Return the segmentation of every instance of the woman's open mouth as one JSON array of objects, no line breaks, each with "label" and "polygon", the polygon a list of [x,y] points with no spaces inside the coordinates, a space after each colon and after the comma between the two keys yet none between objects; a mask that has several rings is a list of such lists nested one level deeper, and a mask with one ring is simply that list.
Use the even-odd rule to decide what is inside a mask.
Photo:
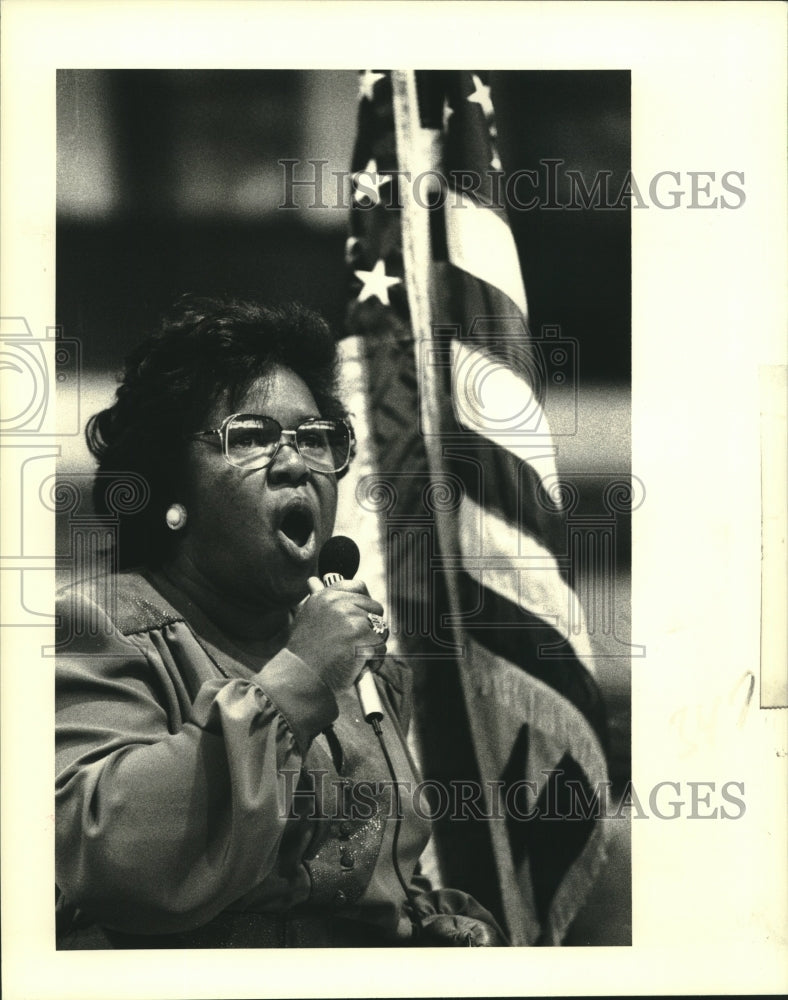
[{"label": "woman's open mouth", "polygon": [[277,533],[280,543],[289,555],[301,561],[307,561],[315,554],[316,548],[314,514],[306,504],[297,503],[287,507],[279,524]]}]

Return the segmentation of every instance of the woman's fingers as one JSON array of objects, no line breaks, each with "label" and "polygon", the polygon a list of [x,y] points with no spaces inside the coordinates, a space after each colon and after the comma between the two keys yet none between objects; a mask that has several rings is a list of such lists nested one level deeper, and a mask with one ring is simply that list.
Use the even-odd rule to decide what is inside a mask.
[{"label": "woman's fingers", "polygon": [[[370,596],[365,583],[361,580],[343,580],[336,583],[327,588],[320,583],[319,590],[313,590],[311,581],[318,578],[310,578],[309,581],[311,594],[321,591],[325,591],[330,595],[353,595],[353,604],[364,612],[384,616],[384,610],[382,605]],[[342,602],[346,598],[338,596],[332,599]]]},{"label": "woman's fingers", "polygon": [[340,690],[352,684],[359,672],[359,660],[382,655],[389,630],[383,622],[383,606],[370,597],[363,581],[342,581],[326,589],[315,576],[309,579],[310,594],[297,610],[287,647],[316,668],[333,690]]}]

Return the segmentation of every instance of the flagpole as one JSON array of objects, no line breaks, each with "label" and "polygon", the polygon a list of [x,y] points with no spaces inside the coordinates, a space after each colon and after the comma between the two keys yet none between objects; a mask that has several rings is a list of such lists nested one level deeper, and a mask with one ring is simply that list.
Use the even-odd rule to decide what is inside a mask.
[{"label": "flagpole", "polygon": [[[393,71],[391,75],[395,133],[399,168],[412,181],[401,185],[402,209],[402,249],[418,379],[421,388],[420,405],[425,450],[431,477],[437,482],[445,476],[441,453],[441,418],[439,376],[437,367],[424,362],[433,352],[423,350],[433,339],[431,270],[430,209],[415,198],[414,178],[440,171],[439,133],[421,127],[415,71]],[[519,885],[504,823],[492,822],[487,824],[499,880],[501,902],[513,945],[528,944],[527,926],[528,922],[527,908],[508,887]],[[456,574],[449,569],[445,579],[448,597],[453,640],[458,650],[458,673],[473,745],[479,761],[479,740],[484,738],[473,710],[473,689],[463,662],[468,650],[460,623],[462,610]],[[460,553],[458,532],[451,512],[435,509],[435,522],[440,553]]]}]

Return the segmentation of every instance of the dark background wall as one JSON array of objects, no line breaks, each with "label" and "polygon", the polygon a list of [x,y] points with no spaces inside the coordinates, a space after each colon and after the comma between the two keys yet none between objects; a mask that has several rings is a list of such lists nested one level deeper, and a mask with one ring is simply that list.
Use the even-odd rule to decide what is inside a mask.
[{"label": "dark background wall", "polygon": [[[328,159],[326,172],[348,170],[355,123],[356,73],[280,71],[131,71],[62,71],[59,75],[59,208],[57,262],[57,321],[82,341],[88,368],[111,368],[159,312],[182,290],[250,292],[270,301],[297,297],[322,310],[338,329],[342,321],[345,291],[342,257],[347,214],[342,208],[280,210],[284,197],[284,171],[278,159]],[[560,324],[565,335],[580,340],[582,381],[627,386],[630,360],[629,214],[627,209],[571,208],[572,188],[566,171],[580,171],[588,188],[597,172],[609,171],[610,201],[622,186],[629,166],[629,73],[553,71],[492,73],[503,169],[509,173],[530,168],[539,174],[539,185],[518,184],[510,214],[523,265],[533,324]],[[548,192],[546,160],[558,161],[554,189]],[[516,207],[536,191],[542,205],[525,211]],[[562,209],[545,207],[556,200]]]}]

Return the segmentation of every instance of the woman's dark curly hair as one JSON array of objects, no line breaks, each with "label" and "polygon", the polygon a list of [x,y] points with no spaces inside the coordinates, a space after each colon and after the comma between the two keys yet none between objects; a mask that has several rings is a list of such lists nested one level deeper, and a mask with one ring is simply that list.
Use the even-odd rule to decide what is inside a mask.
[{"label": "woman's dark curly hair", "polygon": [[119,569],[132,564],[154,566],[164,558],[173,535],[165,526],[165,511],[178,497],[183,478],[186,440],[189,434],[203,429],[212,407],[226,392],[231,413],[252,383],[281,364],[301,377],[311,392],[323,417],[348,419],[348,412],[337,397],[338,361],[335,341],[326,322],[317,314],[297,304],[270,308],[251,301],[186,296],[181,298],[162,321],[158,331],[138,346],[127,359],[114,404],[89,419],[85,433],[89,449],[99,463],[92,494],[97,512],[108,513],[110,492],[130,473],[143,478],[149,488],[149,500],[138,513],[121,515],[116,560]]}]

